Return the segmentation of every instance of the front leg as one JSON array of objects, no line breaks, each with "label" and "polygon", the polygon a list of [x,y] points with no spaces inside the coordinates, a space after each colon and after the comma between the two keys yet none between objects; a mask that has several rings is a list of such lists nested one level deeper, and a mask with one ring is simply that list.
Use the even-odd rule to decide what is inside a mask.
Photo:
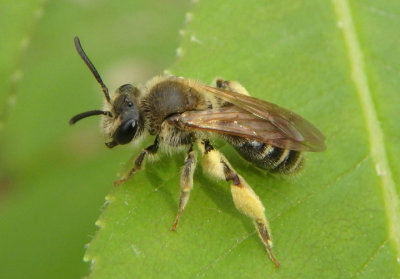
[{"label": "front leg", "polygon": [[114,181],[114,185],[117,186],[124,182],[128,179],[134,174],[141,169],[141,167],[145,158],[148,153],[153,154],[154,154],[158,151],[159,145],[159,141],[157,136],[153,144],[149,146],[142,150],[138,157],[134,160],[134,165],[124,177],[118,180]]}]

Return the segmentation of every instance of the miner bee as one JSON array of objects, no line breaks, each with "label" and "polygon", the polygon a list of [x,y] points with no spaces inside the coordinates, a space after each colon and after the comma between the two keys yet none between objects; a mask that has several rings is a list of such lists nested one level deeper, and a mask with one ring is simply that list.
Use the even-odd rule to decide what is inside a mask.
[{"label": "miner bee", "polygon": [[195,144],[202,154],[203,170],[211,176],[231,182],[231,190],[234,203],[238,210],[252,219],[259,235],[272,261],[279,267],[279,263],[272,253],[272,243],[269,226],[264,213],[265,209],[258,196],[247,183],[234,169],[223,154],[216,149],[210,141],[217,137],[221,138],[233,146],[242,157],[259,167],[268,171],[286,174],[296,173],[304,163],[303,151],[321,151],[325,149],[324,136],[316,127],[295,113],[268,102],[250,96],[245,88],[237,82],[216,79],[210,87],[194,80],[173,76],[155,77],[140,88],[127,84],[120,86],[113,94],[109,94],[108,89],[81,46],[79,39],[75,36],[74,40],[77,51],[100,85],[105,97],[104,110],[93,110],[78,114],[70,119],[70,125],[92,115],[102,115],[102,131],[105,137],[105,145],[110,148],[131,142],[146,133],[155,137],[154,143],[142,150],[134,161],[134,165],[127,174],[114,184],[121,184],[141,168],[147,155],[156,153],[161,147],[186,151],[185,161],[181,173],[180,186],[181,190],[177,214],[171,230],[176,230],[180,217],[189,199],[190,192],[193,187],[193,177],[197,162]]}]

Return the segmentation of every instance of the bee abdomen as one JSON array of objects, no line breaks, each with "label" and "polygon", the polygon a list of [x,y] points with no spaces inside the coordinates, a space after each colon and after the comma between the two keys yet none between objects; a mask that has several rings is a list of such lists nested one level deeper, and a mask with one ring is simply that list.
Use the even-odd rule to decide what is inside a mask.
[{"label": "bee abdomen", "polygon": [[242,157],[259,167],[275,173],[289,174],[299,171],[304,163],[304,158],[302,152],[277,147],[257,141],[245,139],[239,139],[241,140],[235,139],[229,141],[239,153]]}]

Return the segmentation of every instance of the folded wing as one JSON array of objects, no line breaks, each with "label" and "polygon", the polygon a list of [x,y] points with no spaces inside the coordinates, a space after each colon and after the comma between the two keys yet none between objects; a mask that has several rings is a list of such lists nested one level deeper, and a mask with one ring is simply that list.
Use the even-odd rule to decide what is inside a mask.
[{"label": "folded wing", "polygon": [[[322,151],[326,149],[325,142],[325,138],[321,132],[312,124],[300,116],[293,112],[268,102],[249,96],[225,90],[204,85],[199,85],[203,90],[234,105],[232,109],[242,113],[239,115],[247,119],[252,118],[251,123],[252,128],[255,124],[259,129],[260,125],[265,132],[261,134],[266,135],[267,131],[273,132],[272,135],[263,138],[262,142],[271,141],[270,137],[276,137],[279,133],[280,139],[277,146],[287,148],[290,146],[303,146],[300,148],[294,148],[291,150],[318,151]],[[234,124],[226,124],[230,121],[224,121],[224,125],[230,126]],[[211,121],[212,115],[207,118]],[[225,117],[231,117],[227,115],[225,110]],[[210,111],[208,114],[212,114]]]}]

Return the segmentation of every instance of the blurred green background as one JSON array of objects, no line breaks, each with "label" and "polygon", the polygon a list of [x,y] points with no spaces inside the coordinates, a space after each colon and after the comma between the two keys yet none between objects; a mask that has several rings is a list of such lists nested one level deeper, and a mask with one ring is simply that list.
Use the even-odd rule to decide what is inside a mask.
[{"label": "blurred green background", "polygon": [[[103,226],[90,245],[86,258],[95,261],[93,278],[123,278],[157,276],[172,277],[262,277],[267,273],[275,278],[315,278],[319,275],[325,278],[396,278],[399,273],[398,242],[393,241],[398,230],[399,155],[398,102],[399,37],[397,29],[400,7],[397,0],[321,1],[222,1],[198,1],[190,17],[184,14],[191,8],[190,0],[110,1],[81,0],[57,1],[32,0],[24,1],[0,0],[0,188],[0,278],[80,278],[89,274],[89,265],[82,261],[85,249],[97,230],[94,224],[99,215],[98,224]],[[240,80],[253,95],[294,110],[319,127],[327,137],[328,150],[324,153],[307,155],[307,168],[296,179],[279,179],[259,173],[249,164],[240,160],[229,146],[222,149],[265,203],[275,239],[275,251],[283,266],[277,270],[269,262],[248,219],[236,211],[224,182],[213,182],[197,171],[195,178],[196,186],[179,234],[169,233],[168,227],[175,216],[178,196],[177,184],[182,158],[159,161],[120,188],[113,188],[112,183],[130,157],[138,152],[138,147],[105,148],[97,118],[90,118],[70,128],[67,120],[77,113],[102,107],[103,95],[97,83],[74,49],[73,38],[78,34],[83,46],[111,91],[123,83],[141,83],[168,68],[176,73],[208,82],[217,74],[228,79]],[[366,65],[363,74],[368,79],[371,92],[359,92],[351,73],[355,64],[342,30],[349,31],[348,18],[353,20]],[[376,113],[378,135],[383,134],[385,140],[379,143],[389,158],[380,160],[374,153],[373,131],[368,126],[368,112]],[[386,169],[393,173],[390,184],[382,180],[381,160],[387,164]],[[373,108],[366,108],[360,96],[372,98]],[[107,193],[111,202],[104,212],[100,214]],[[352,15],[341,15],[348,4]],[[185,32],[181,39],[178,31],[183,28]],[[176,64],[176,52],[182,54]]]},{"label": "blurred green background", "polygon": [[89,264],[83,262],[84,245],[89,242],[96,230],[94,223],[104,202],[104,197],[110,189],[118,171],[134,152],[131,147],[123,147],[113,150],[106,149],[98,128],[98,118],[88,119],[73,127],[68,126],[68,119],[75,114],[87,110],[101,108],[103,97],[98,85],[74,49],[73,36],[78,35],[84,48],[111,91],[121,84],[142,82],[161,72],[175,61],[175,51],[181,41],[178,32],[184,25],[185,12],[190,8],[190,2],[185,0],[99,1],[90,0],[46,1],[41,0],[19,1],[0,0],[0,11],[0,141],[0,278],[81,278],[89,273]]}]

